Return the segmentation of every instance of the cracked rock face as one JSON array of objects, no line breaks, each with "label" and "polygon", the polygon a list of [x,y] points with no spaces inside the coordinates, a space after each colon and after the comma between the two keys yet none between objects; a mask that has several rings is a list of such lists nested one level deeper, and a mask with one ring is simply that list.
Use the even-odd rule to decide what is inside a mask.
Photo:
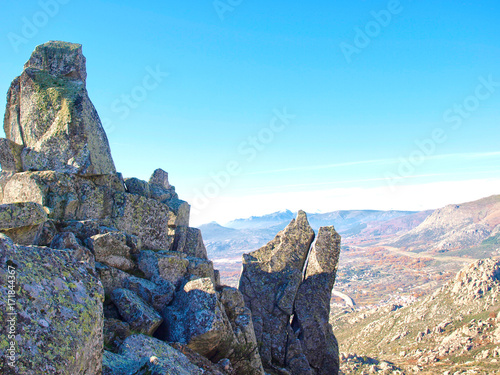
[{"label": "cracked rock face", "polygon": [[305,355],[310,365],[316,374],[326,375],[335,373],[339,369],[338,346],[329,323],[330,307],[330,301],[335,280],[340,251],[340,238],[333,226],[320,228],[315,241],[310,251],[303,281],[299,288],[295,301],[294,310],[295,314],[292,326],[298,337]]},{"label": "cracked rock face", "polygon": [[338,347],[328,320],[331,292],[334,283],[340,248],[340,237],[332,227],[321,227],[314,245],[310,248],[315,236],[304,211],[299,211],[297,217],[266,246],[243,257],[243,268],[239,288],[244,297],[246,305],[252,312],[257,342],[261,342],[260,353],[265,370],[284,371],[294,374],[336,374],[338,370]]},{"label": "cracked rock face", "polygon": [[86,88],[86,67],[81,45],[63,42],[52,41],[37,47],[24,67],[23,73],[12,82],[7,97],[7,106],[4,121],[4,128],[8,141],[1,143],[0,161],[4,170],[12,170],[16,172],[49,170],[87,175],[99,175],[112,174],[116,172],[107,138],[96,110],[89,98]]}]

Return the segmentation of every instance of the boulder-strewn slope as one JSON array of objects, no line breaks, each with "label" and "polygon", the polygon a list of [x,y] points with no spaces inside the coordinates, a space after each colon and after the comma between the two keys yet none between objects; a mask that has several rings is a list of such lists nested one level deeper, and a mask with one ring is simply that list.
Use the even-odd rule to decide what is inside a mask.
[{"label": "boulder-strewn slope", "polygon": [[457,374],[468,373],[498,373],[500,358],[500,260],[486,259],[477,261],[465,267],[450,281],[432,294],[404,307],[392,306],[366,311],[337,315],[331,319],[344,354],[341,355],[342,367],[349,373],[360,373],[364,370],[380,371],[388,374],[397,372],[412,373],[416,372],[432,374],[448,372]]},{"label": "boulder-strewn slope", "polygon": [[311,248],[315,235],[303,211],[299,211],[297,217],[267,245],[243,257],[243,270],[241,275],[239,289],[252,313],[257,341],[261,344],[259,350],[264,367],[269,373],[299,375],[334,374],[338,373],[338,349],[336,340],[328,322],[331,293],[335,279],[340,249],[340,237],[333,227],[320,227],[316,240]]},{"label": "boulder-strewn slope", "polygon": [[449,205],[434,212],[420,225],[392,242],[393,246],[404,247],[421,251],[446,252],[456,249],[468,248],[479,245],[488,239],[497,240],[500,234],[500,196],[496,195],[475,201],[456,205]]},{"label": "boulder-strewn slope", "polygon": [[[63,42],[50,42],[36,48],[20,77],[15,79],[9,91],[4,126],[7,138],[0,141],[0,232],[9,237],[0,237],[0,289],[4,297],[10,289],[16,294],[15,308],[19,316],[13,329],[14,340],[5,340],[3,323],[0,345],[3,374],[108,374],[112,375],[179,374],[264,374],[258,352],[247,356],[245,350],[257,347],[250,311],[245,307],[241,293],[237,289],[220,286],[218,274],[207,257],[200,230],[189,227],[189,205],[178,197],[164,170],[156,169],[148,182],[133,178],[124,178],[115,170],[106,136],[85,88],[86,72],[81,46]],[[5,313],[10,302],[2,300],[0,320],[6,322]],[[9,280],[8,265],[15,265],[17,278]],[[11,362],[6,363],[7,353],[13,353]]]}]

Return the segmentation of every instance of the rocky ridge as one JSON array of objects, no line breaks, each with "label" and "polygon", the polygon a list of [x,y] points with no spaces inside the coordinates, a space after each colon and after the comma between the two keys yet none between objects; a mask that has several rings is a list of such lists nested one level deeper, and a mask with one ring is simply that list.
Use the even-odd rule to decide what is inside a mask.
[{"label": "rocky ridge", "polygon": [[[440,253],[477,246],[488,240],[499,244],[500,226],[500,196],[496,195],[475,201],[454,205],[449,205],[435,211],[418,226],[410,231],[391,241],[391,245],[408,248],[412,250]],[[433,244],[429,249],[429,243]]]},{"label": "rocky ridge", "polygon": [[4,127],[7,138],[0,141],[0,230],[3,234],[0,240],[0,294],[11,297],[0,302],[0,320],[4,322],[13,317],[11,326],[2,325],[0,352],[4,374],[121,374],[264,374],[257,346],[251,314],[238,290],[220,285],[218,273],[208,259],[200,231],[189,226],[189,204],[180,200],[165,171],[157,169],[148,181],[123,177],[115,169],[107,139],[96,111],[87,95],[85,59],[80,45],[62,42],[49,42],[36,48],[20,76],[14,80],[9,91]]},{"label": "rocky ridge", "polygon": [[406,306],[395,305],[369,310],[340,314],[332,317],[331,321],[341,345],[341,368],[347,373],[364,373],[379,372],[389,374],[395,373],[456,374],[474,373],[494,374],[500,365],[500,260],[483,259],[466,266],[450,281],[430,295]]}]

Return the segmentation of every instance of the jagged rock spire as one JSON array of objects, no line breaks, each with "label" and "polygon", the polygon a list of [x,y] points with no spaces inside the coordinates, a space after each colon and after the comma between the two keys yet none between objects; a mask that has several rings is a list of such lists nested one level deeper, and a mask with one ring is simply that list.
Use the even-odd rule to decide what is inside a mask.
[{"label": "jagged rock spire", "polygon": [[245,298],[245,302],[252,312],[257,341],[261,342],[260,354],[265,369],[278,372],[284,368],[294,375],[335,374],[338,370],[338,346],[330,325],[328,324],[329,304],[337,267],[340,248],[340,237],[333,227],[322,227],[311,249],[315,235],[308,222],[305,212],[299,211],[297,217],[269,243],[258,250],[243,256],[243,268],[239,288]]}]

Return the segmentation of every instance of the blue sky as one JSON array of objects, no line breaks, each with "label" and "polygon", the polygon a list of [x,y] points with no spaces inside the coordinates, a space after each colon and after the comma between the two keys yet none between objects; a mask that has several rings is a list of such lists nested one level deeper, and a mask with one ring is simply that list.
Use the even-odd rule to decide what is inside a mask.
[{"label": "blue sky", "polygon": [[354,208],[403,209],[426,209],[473,199],[500,192],[500,33],[497,19],[500,9],[498,1],[340,1],[295,2],[250,0],[165,1],[117,1],[46,0],[1,3],[0,44],[0,91],[4,94],[35,46],[52,39],[82,43],[87,61],[89,94],[106,126],[116,166],[125,175],[146,179],[158,167],[167,170],[181,197],[193,204],[193,224],[228,220],[287,208],[320,211]]}]

